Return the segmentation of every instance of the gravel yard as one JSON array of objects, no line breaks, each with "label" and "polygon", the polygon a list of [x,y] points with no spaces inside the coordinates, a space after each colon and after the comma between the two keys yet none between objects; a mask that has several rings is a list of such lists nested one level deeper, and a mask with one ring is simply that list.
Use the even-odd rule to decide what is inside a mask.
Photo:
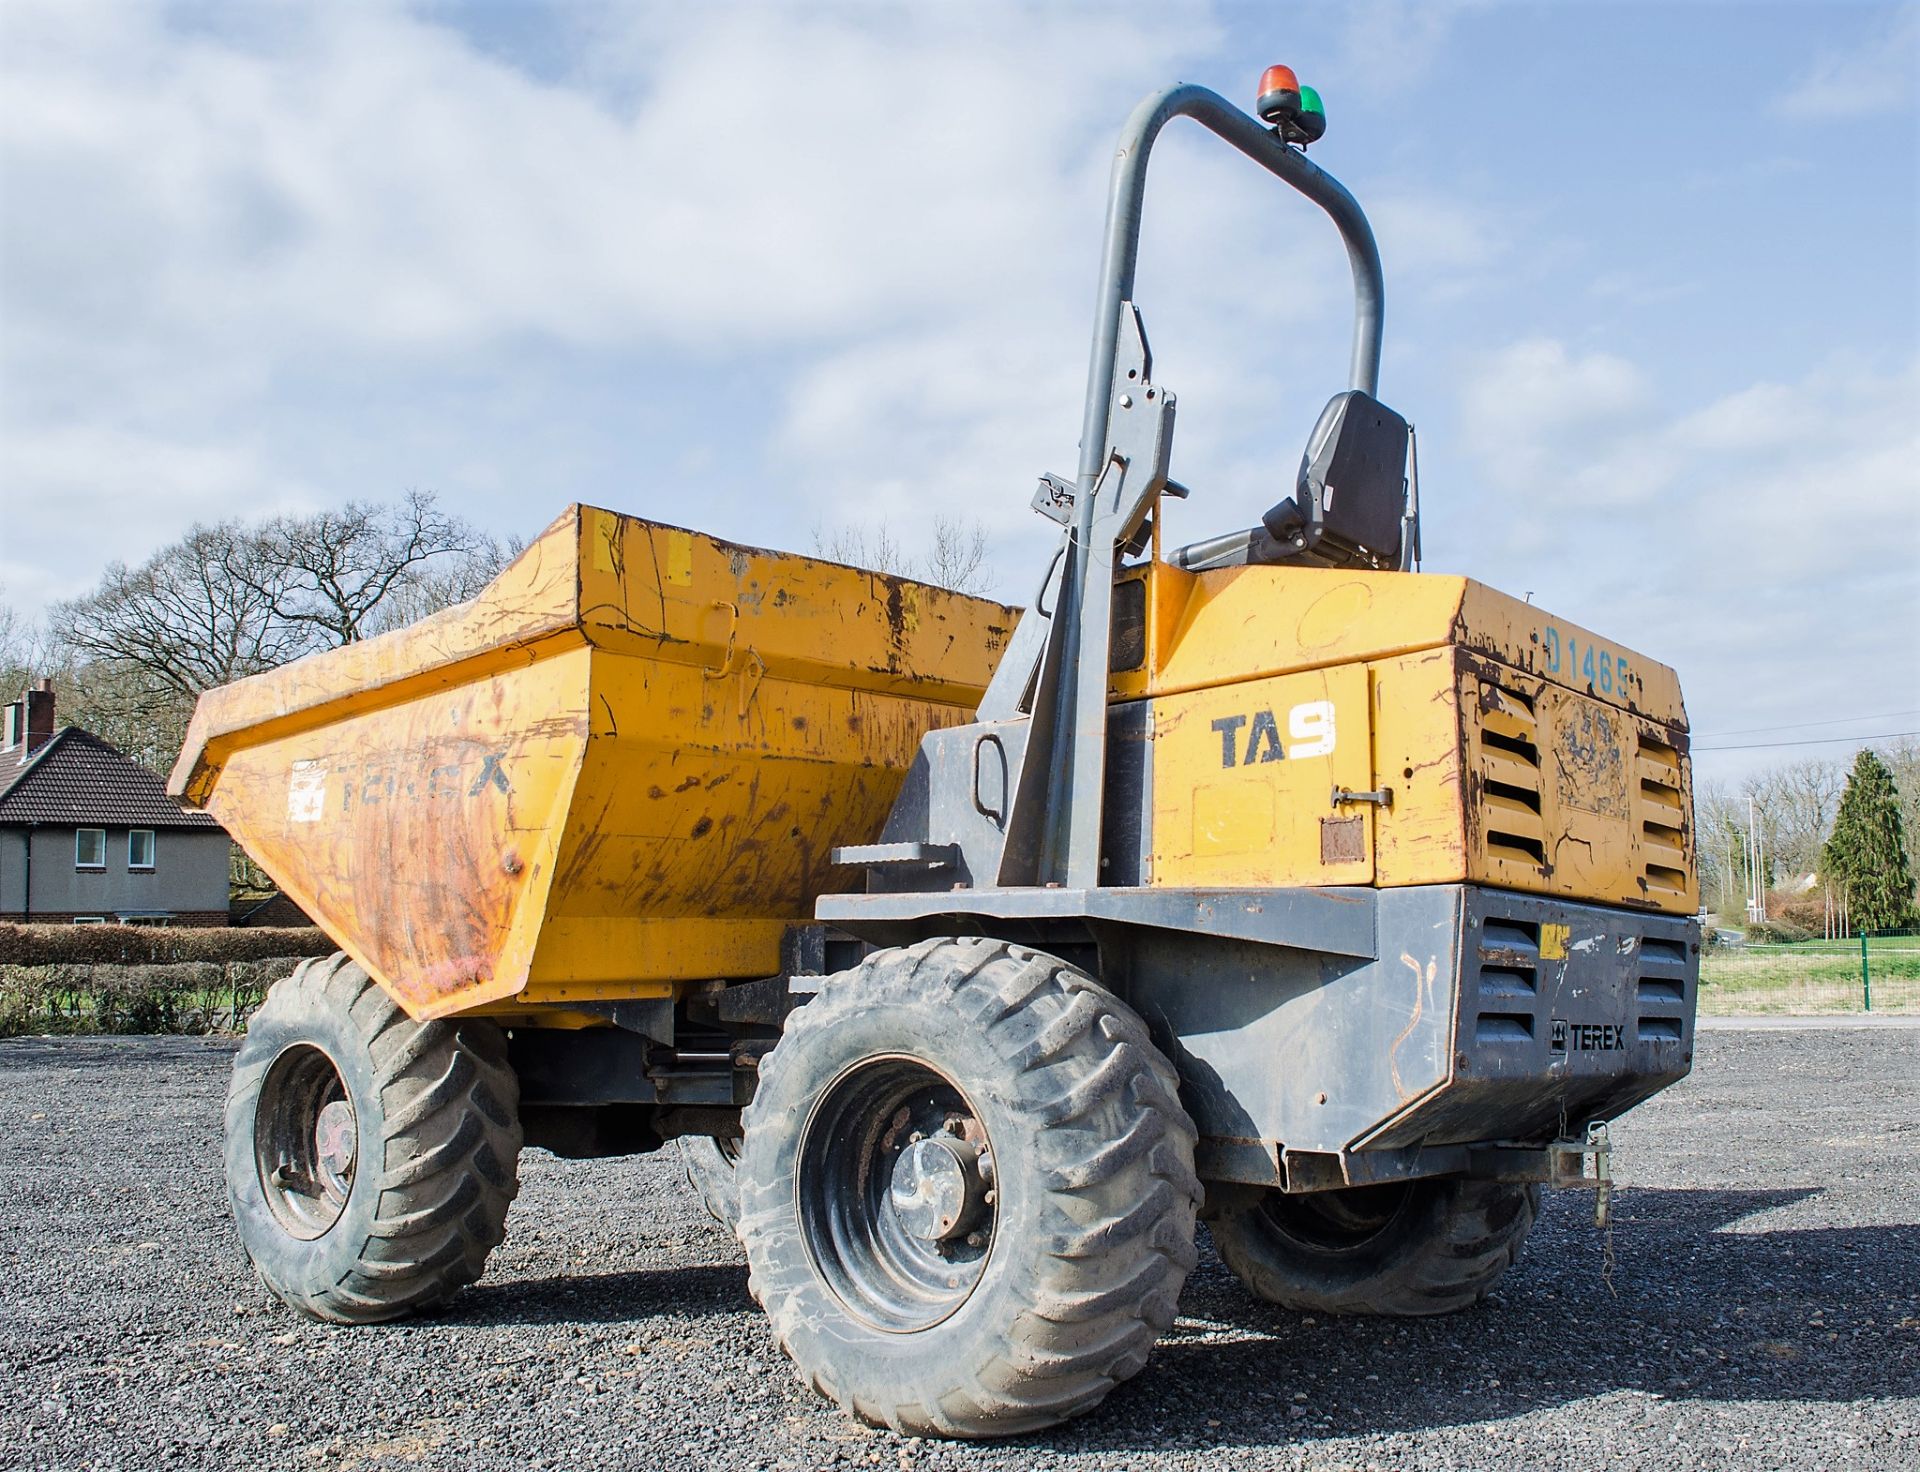
[{"label": "gravel yard", "polygon": [[295,1319],[254,1284],[229,1228],[220,1173],[219,1114],[231,1044],[191,1039],[65,1039],[0,1045],[0,1467],[888,1468],[1519,1467],[1920,1467],[1920,1028],[1703,1031],[1695,1076],[1615,1127],[1618,1194],[1611,1242],[1593,1230],[1585,1192],[1551,1197],[1521,1264],[1484,1308],[1438,1322],[1308,1319],[1252,1303],[1205,1246],[1176,1327],[1147,1369],[1090,1418],[1048,1435],[995,1445],[915,1443],[855,1425],[796,1385],[747,1296],[741,1254],[681,1184],[676,1156],[575,1164],[530,1151],[508,1241],[483,1281],[438,1316],[395,1326],[340,1330]]}]

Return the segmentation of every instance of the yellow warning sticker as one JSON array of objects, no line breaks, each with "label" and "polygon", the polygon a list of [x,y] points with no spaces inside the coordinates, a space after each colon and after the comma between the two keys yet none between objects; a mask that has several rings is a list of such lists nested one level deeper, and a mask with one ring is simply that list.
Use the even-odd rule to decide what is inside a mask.
[{"label": "yellow warning sticker", "polygon": [[1540,931],[1539,954],[1543,960],[1561,960],[1566,959],[1571,926],[1565,924],[1543,923]]},{"label": "yellow warning sticker", "polygon": [[669,530],[668,537],[666,576],[669,583],[683,586],[688,585],[692,582],[693,550],[691,533],[678,530]]},{"label": "yellow warning sticker", "polygon": [[594,570],[604,573],[613,573],[616,567],[613,545],[620,529],[617,518],[603,511],[594,510],[591,514],[590,533],[591,559]]}]

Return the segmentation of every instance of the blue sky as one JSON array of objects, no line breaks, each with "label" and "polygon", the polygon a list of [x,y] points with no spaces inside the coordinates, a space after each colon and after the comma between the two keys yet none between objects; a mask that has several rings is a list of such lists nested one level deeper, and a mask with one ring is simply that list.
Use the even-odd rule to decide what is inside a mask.
[{"label": "blue sky", "polygon": [[[1110,142],[1136,97],[1166,80],[1202,81],[1247,104],[1262,66],[1284,59],[1325,95],[1331,126],[1315,154],[1373,214],[1389,277],[1384,398],[1420,426],[1429,569],[1469,572],[1680,668],[1700,748],[1920,729],[1920,9],[1867,4],[1086,5],[127,5],[9,0],[0,31],[0,597],[32,613],[203,520],[425,489],[496,533],[530,533],[575,498],[801,551],[817,529],[884,520],[910,544],[933,512],[981,517],[992,534],[1002,597],[1023,600],[1044,556],[1045,530],[1024,508],[1037,471],[1072,469]],[[1195,131],[1171,131],[1155,161],[1139,295],[1162,379],[1182,396],[1174,473],[1197,490],[1173,527],[1184,539],[1247,524],[1289,486],[1301,443],[1343,370],[1350,296],[1336,237],[1314,210]],[[1700,754],[1707,777],[1794,755],[1846,755],[1845,744]]]}]

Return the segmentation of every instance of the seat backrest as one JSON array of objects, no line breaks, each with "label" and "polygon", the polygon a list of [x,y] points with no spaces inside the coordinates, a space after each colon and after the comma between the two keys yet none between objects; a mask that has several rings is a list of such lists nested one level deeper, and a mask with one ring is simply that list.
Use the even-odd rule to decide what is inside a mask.
[{"label": "seat backrest", "polygon": [[1333,397],[1315,425],[1298,472],[1295,495],[1273,507],[1262,520],[1267,530],[1281,546],[1281,557],[1333,566],[1398,567],[1407,494],[1408,425],[1398,414],[1361,390],[1349,390]]}]

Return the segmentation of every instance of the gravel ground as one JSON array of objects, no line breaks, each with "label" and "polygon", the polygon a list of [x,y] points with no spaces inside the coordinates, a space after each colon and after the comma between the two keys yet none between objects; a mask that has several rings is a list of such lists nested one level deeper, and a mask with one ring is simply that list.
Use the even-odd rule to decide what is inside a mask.
[{"label": "gravel ground", "polygon": [[1611,1242],[1593,1230],[1587,1194],[1552,1197],[1521,1264],[1483,1308],[1440,1321],[1315,1320],[1253,1304],[1205,1246],[1176,1326],[1146,1371],[1091,1417],[1055,1433],[992,1446],[910,1442],[852,1424],[797,1385],[748,1299],[739,1250],[696,1206],[671,1157],[570,1164],[530,1151],[509,1238],[484,1281],[438,1316],[391,1327],[338,1329],[301,1321],[265,1297],[243,1265],[225,1213],[217,1128],[230,1046],[191,1039],[18,1040],[0,1050],[0,1467],[626,1468],[1275,1468],[1920,1467],[1920,1029],[1705,1032],[1694,1076],[1615,1128],[1619,1193]]}]

